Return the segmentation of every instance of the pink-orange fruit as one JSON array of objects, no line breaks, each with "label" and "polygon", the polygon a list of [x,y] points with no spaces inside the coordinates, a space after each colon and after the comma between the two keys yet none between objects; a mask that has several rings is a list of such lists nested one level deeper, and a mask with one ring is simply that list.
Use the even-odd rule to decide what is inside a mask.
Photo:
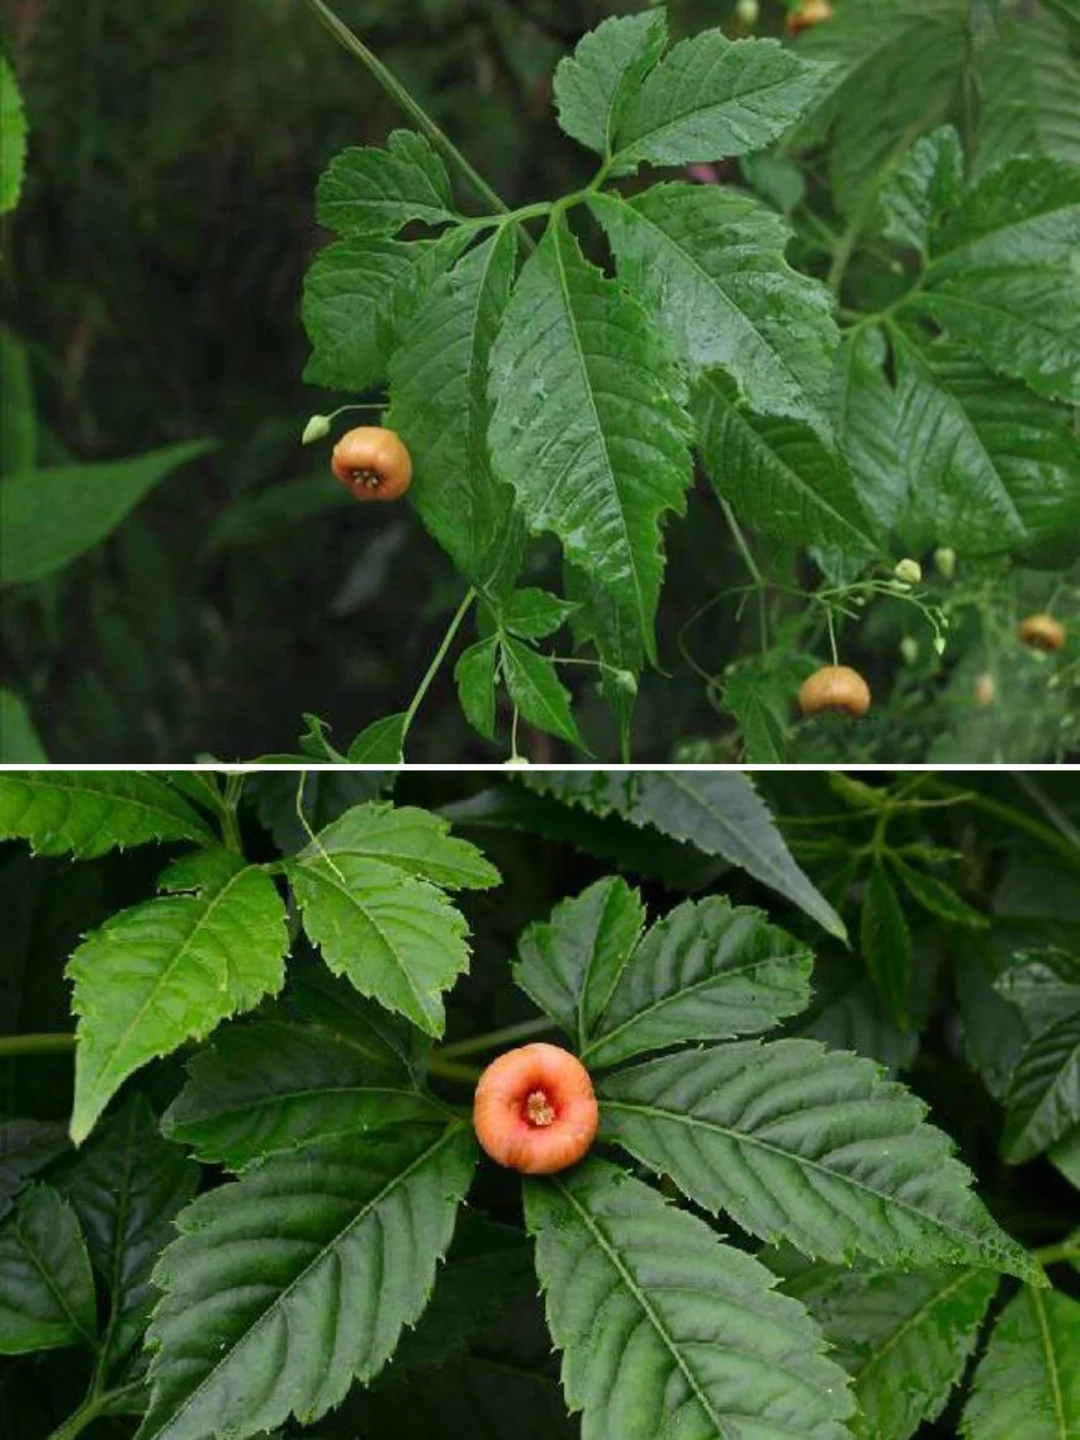
[{"label": "pink-orange fruit", "polygon": [[504,1053],[485,1069],[478,1083],[474,1103],[474,1125],[479,1142],[487,1154],[499,1164],[530,1175],[551,1174],[567,1168],[581,1159],[593,1142],[598,1126],[598,1109],[590,1076],[579,1060],[568,1052],[552,1044],[534,1043]]}]

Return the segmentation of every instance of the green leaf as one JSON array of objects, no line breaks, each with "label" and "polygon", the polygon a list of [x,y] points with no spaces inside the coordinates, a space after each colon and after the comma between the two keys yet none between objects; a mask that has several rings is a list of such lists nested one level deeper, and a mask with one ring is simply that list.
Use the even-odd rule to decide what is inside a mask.
[{"label": "green leaf", "polygon": [[539,654],[527,644],[505,635],[500,642],[500,666],[511,700],[526,721],[580,749],[587,750],[571,710],[571,695],[559,679],[554,663],[549,657]]},{"label": "green leaf", "polygon": [[199,813],[161,777],[130,771],[71,771],[51,770],[0,773],[0,837],[29,840],[33,854],[56,855],[69,853],[79,859],[95,858],[110,850],[159,841],[189,840],[207,844],[213,836]]},{"label": "green leaf", "polygon": [[13,70],[6,57],[0,55],[0,215],[13,210],[18,202],[23,182],[27,144],[27,122],[17,81]]},{"label": "green leaf", "polygon": [[[628,103],[663,53],[667,44],[667,25],[664,10],[652,10],[641,14],[609,18],[583,37],[572,54],[563,58],[555,70],[553,86],[558,122],[565,133],[607,159],[612,155],[613,139]],[[619,174],[634,166],[618,165],[609,168],[608,174]]]},{"label": "green leaf", "polygon": [[828,22],[803,31],[798,44],[799,53],[830,65],[814,108],[793,139],[816,139],[830,132],[829,168],[835,199],[844,214],[855,215],[916,135],[944,122],[953,112],[964,66],[970,53],[968,0],[862,0],[857,4],[838,7]]},{"label": "green leaf", "polygon": [[899,419],[898,399],[886,375],[885,365],[888,353],[882,328],[870,324],[850,329],[842,341],[834,371],[832,411],[837,441],[850,466],[861,505],[883,536],[896,529],[907,501],[907,481],[898,441]]},{"label": "green leaf", "polygon": [[503,629],[521,638],[532,640],[544,638],[558,630],[578,609],[576,604],[538,589],[525,589],[513,592],[508,598],[499,615],[499,622]]},{"label": "green leaf", "polygon": [[888,851],[887,856],[888,862],[908,892],[922,908],[949,924],[958,924],[970,929],[986,929],[989,924],[987,917],[967,904],[953,889],[925,871],[910,866],[895,851]]},{"label": "green leaf", "polygon": [[0,689],[0,762],[11,764],[48,765],[48,758],[33,725],[29,711],[20,696],[8,689]]},{"label": "green leaf", "polygon": [[896,527],[910,550],[919,551],[933,544],[951,544],[964,554],[993,555],[1061,544],[1073,555],[1080,516],[1080,452],[1061,408],[1007,379],[994,378],[964,348],[942,341],[929,345],[892,328],[898,412],[896,442],[907,472],[908,497]]},{"label": "green leaf", "polygon": [[333,974],[346,975],[358,991],[406,1018],[430,1035],[441,1036],[445,1022],[442,994],[468,967],[468,927],[465,919],[436,885],[406,873],[399,866],[358,854],[320,855],[309,851],[286,864],[307,933],[320,950]]},{"label": "green leaf", "polygon": [[254,1007],[265,994],[276,994],[284,983],[284,960],[288,947],[284,905],[270,878],[259,868],[224,850],[209,850],[175,863],[161,877],[158,886],[169,894],[116,913],[76,949],[66,971],[74,986],[73,1008],[79,1019],[71,1136],[80,1144],[125,1079],[152,1059],[169,1054],[187,1039],[201,1039],[228,1015]]},{"label": "green leaf", "polygon": [[1015,1068],[1006,1098],[1006,1122],[1002,1145],[1004,1156],[1011,1164],[1020,1164],[1035,1158],[1080,1122],[1080,1010],[1067,1015],[1033,1038],[1024,1049]]},{"label": "green leaf", "polygon": [[395,1139],[360,1137],[314,1140],[299,1153],[278,1155],[249,1171],[242,1180],[203,1195],[178,1218],[180,1237],[163,1253],[153,1281],[164,1292],[150,1330],[152,1400],[140,1440],[197,1440],[224,1431],[240,1440],[295,1417],[307,1425],[341,1402],[355,1381],[369,1382],[390,1360],[404,1326],[415,1324],[425,1306],[475,1165],[475,1145],[467,1127],[457,1122],[440,1131],[416,1126]]},{"label": "green leaf", "polygon": [[1038,13],[1005,16],[999,30],[983,37],[976,68],[981,103],[975,139],[975,175],[981,176],[1016,154],[1050,155],[1080,166],[1080,114],[1075,99],[1080,77],[1075,58],[1069,54],[1066,33],[1055,20]]},{"label": "green leaf", "polygon": [[555,908],[551,923],[531,926],[521,941],[514,976],[525,992],[572,1036],[583,1060],[593,1069],[610,1066],[634,1055],[691,1040],[715,1041],[765,1029],[804,1008],[809,1000],[810,952],[781,930],[766,924],[760,911],[733,907],[721,896],[681,904],[642,935],[644,916],[639,897],[622,880],[599,881],[580,896]]},{"label": "green leaf", "polygon": [[850,1427],[857,1440],[909,1440],[922,1425],[939,1417],[975,1348],[983,1319],[1000,1282],[995,1274],[981,1269],[922,1269],[909,1273],[858,1266],[850,1272],[810,1264],[785,1281],[783,1290],[806,1305],[835,1349],[834,1356],[852,1378],[859,1409]]},{"label": "green leaf", "polygon": [[751,1256],[722,1243],[700,1219],[669,1206],[650,1188],[608,1164],[593,1159],[549,1179],[525,1181],[526,1226],[536,1239],[536,1260],[553,1340],[564,1352],[562,1380],[569,1408],[584,1412],[583,1433],[591,1440],[636,1440],[685,1432],[699,1440],[728,1440],[738,1433],[776,1440],[796,1434],[809,1440],[842,1440],[848,1432],[842,1422],[852,1409],[843,1373],[826,1357],[819,1333],[801,1306],[773,1289],[775,1278]]},{"label": "green leaf", "polygon": [[0,585],[14,585],[39,580],[58,571],[106,539],[148,493],[166,477],[213,447],[209,441],[195,441],[161,449],[133,459],[34,470],[7,477],[0,484]]},{"label": "green leaf", "polygon": [[310,843],[299,858],[308,859],[330,856],[347,856],[372,859],[447,889],[484,889],[500,884],[500,874],[473,844],[450,834],[450,822],[426,810],[410,806],[395,806],[387,802],[371,802],[353,806],[319,832],[317,842]]},{"label": "green leaf", "polygon": [[843,921],[816,890],[792,858],[781,835],[747,775],[736,772],[669,772],[551,771],[523,778],[530,787],[603,815],[616,813],[637,826],[652,826],[667,836],[690,843],[707,854],[720,855],[789,900],[838,938],[847,939]]},{"label": "green leaf", "polygon": [[1025,382],[1042,395],[1080,401],[1080,274],[1073,263],[1080,240],[1080,169],[1053,158],[1017,156],[990,172],[972,189],[939,230],[921,289],[904,304],[938,321],[954,339],[965,341],[992,370]]},{"label": "green leaf", "polygon": [[522,525],[514,512],[514,491],[493,473],[487,440],[492,408],[487,392],[489,355],[509,300],[515,272],[516,231],[508,225],[463,258],[453,270],[437,279],[427,290],[390,364],[392,403],[387,423],[402,435],[414,459],[414,480],[408,495],[428,530],[450,555],[461,572],[482,590],[497,593],[511,586],[520,566],[523,543]]},{"label": "green leaf", "polygon": [[877,990],[893,1017],[903,1030],[909,1022],[912,951],[911,937],[903,910],[884,863],[878,858],[870,868],[862,901],[860,932],[862,954]]},{"label": "green leaf", "polygon": [[0,1229],[0,1354],[13,1355],[80,1344],[94,1346],[97,1329],[95,1293],[90,1263],[74,1211],[53,1188],[39,1183],[25,1192],[13,1217]]},{"label": "green leaf", "polygon": [[331,975],[323,966],[317,966],[294,975],[290,980],[289,996],[297,1011],[306,1019],[333,1032],[358,1050],[369,1070],[387,1074],[400,1082],[415,1083],[419,1060],[426,1057],[429,1041],[407,1023],[375,1003],[362,997],[345,978]]},{"label": "green leaf", "polygon": [[713,1214],[725,1209],[737,1225],[769,1242],[788,1241],[808,1255],[844,1264],[860,1253],[904,1269],[935,1263],[976,1265],[1034,1279],[1041,1271],[1022,1248],[1002,1232],[971,1189],[972,1174],[954,1158],[950,1138],[924,1121],[926,1105],[900,1085],[882,1079],[876,1063],[805,1040],[789,1039],[766,1043],[747,1041],[660,1057],[603,1079],[599,1088],[602,1132],[653,1170],[669,1175],[687,1196]]},{"label": "green leaf", "polygon": [[404,763],[403,750],[406,724],[409,718],[406,712],[398,712],[374,722],[357,735],[349,746],[348,758],[349,764],[364,765],[400,765]]},{"label": "green leaf", "polygon": [[517,282],[492,353],[491,393],[496,403],[489,437],[496,471],[514,487],[524,519],[535,534],[550,530],[560,538],[567,561],[603,587],[623,626],[636,637],[650,659],[655,657],[653,626],[663,569],[659,522],[667,509],[682,513],[691,477],[685,379],[666,341],[637,301],[585,260],[564,220],[556,217]]},{"label": "green leaf", "polygon": [[707,473],[721,499],[728,500],[743,520],[766,533],[807,546],[835,547],[861,563],[879,552],[848,466],[840,454],[826,446],[810,426],[786,420],[758,417],[740,404],[734,382],[718,370],[703,377],[696,390],[694,410],[702,456]]},{"label": "green leaf", "polygon": [[813,974],[813,1005],[786,1028],[787,1034],[819,1040],[830,1050],[849,1050],[876,1061],[892,1076],[911,1065],[919,1049],[919,1037],[911,1030],[901,1031],[885,1008],[861,961],[849,954],[826,951],[817,958]]},{"label": "green leaf", "polygon": [[392,235],[413,219],[435,226],[455,219],[449,179],[443,161],[422,135],[404,129],[390,133],[387,148],[351,146],[337,155],[319,179],[316,198],[316,216],[318,223],[342,236],[373,234]]},{"label": "green leaf", "polygon": [[629,199],[603,193],[590,197],[589,204],[606,231],[616,258],[620,282],[643,298],[693,374],[723,366],[735,383],[735,393],[761,414],[784,415],[828,427],[822,415],[838,336],[829,295],[823,285],[789,268],[784,253],[791,231],[783,219],[751,196],[716,185],[672,183],[655,186]]},{"label": "green leaf", "polygon": [[486,739],[494,742],[496,719],[496,669],[498,654],[498,638],[494,636],[477,642],[462,652],[455,666],[454,674],[461,708],[468,722]]},{"label": "green leaf", "polygon": [[881,192],[881,203],[887,219],[885,234],[899,244],[927,255],[931,247],[931,238],[942,218],[957,205],[964,189],[964,154],[958,132],[952,125],[939,128],[916,144],[888,179]]},{"label": "green leaf", "polygon": [[190,1080],[163,1117],[163,1130],[171,1140],[190,1147],[200,1160],[240,1171],[269,1154],[294,1149],[314,1134],[323,1139],[353,1135],[413,1121],[445,1121],[445,1111],[406,1082],[388,1078],[386,1071],[344,1040],[318,1029],[271,1021],[225,1028],[214,1042],[194,1058],[189,1067]]},{"label": "green leaf", "polygon": [[784,763],[787,752],[784,723],[778,716],[773,697],[776,688],[770,683],[772,678],[751,664],[740,666],[725,677],[722,693],[723,706],[734,717],[742,736],[744,761],[752,765]]},{"label": "green leaf", "polygon": [[81,1154],[61,1184],[81,1223],[93,1265],[108,1287],[114,1319],[109,1349],[111,1359],[119,1359],[135,1344],[148,1322],[153,1300],[149,1282],[151,1271],[162,1249],[173,1237],[173,1219],[196,1194],[200,1168],[160,1136],[156,1116],[144,1096],[136,1094],[113,1116]]},{"label": "green leaf", "polygon": [[774,40],[731,41],[717,28],[682,41],[650,72],[618,114],[613,145],[615,162],[620,173],[643,161],[655,165],[677,165],[718,160],[762,150],[798,119],[821,91],[827,68],[803,60]]},{"label": "green leaf", "polygon": [[995,985],[996,991],[1021,1010],[1025,1021],[1034,1034],[1044,1030],[1066,1015],[1080,1008],[1080,959],[1057,949],[1050,948],[1040,951],[1019,952],[1012,965],[1001,974]]},{"label": "green leaf", "polygon": [[13,1200],[29,1178],[43,1169],[67,1149],[68,1143],[65,1127],[53,1123],[30,1120],[0,1121],[0,1221],[10,1213]]},{"label": "green leaf", "polygon": [[962,1418],[961,1431],[966,1440],[1012,1440],[1021,1435],[1027,1440],[1068,1440],[1080,1427],[1080,1368],[1074,1361],[1080,1347],[1080,1302],[1061,1292],[1044,1293],[1027,1287],[1009,1303],[995,1326],[986,1355],[976,1373],[974,1391]]},{"label": "green leaf", "polygon": [[403,241],[375,235],[357,236],[328,245],[316,256],[305,277],[301,316],[314,350],[303,373],[310,384],[357,392],[366,391],[385,379],[401,308],[412,293],[410,281],[419,278],[429,285],[443,269],[448,268],[469,240],[469,232],[454,231],[438,240]]}]

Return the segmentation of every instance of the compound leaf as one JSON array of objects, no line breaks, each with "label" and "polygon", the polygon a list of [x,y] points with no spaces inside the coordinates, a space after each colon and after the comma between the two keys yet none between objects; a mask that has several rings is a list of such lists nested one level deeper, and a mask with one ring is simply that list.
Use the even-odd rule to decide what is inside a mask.
[{"label": "compound leaf", "polygon": [[237,1181],[201,1196],[178,1217],[180,1236],[163,1254],[154,1273],[154,1284],[164,1292],[150,1327],[152,1401],[140,1440],[197,1440],[224,1431],[240,1440],[285,1422],[291,1414],[308,1424],[339,1403],[355,1381],[368,1382],[387,1364],[405,1325],[415,1325],[431,1293],[437,1265],[450,1243],[457,1209],[474,1173],[475,1146],[467,1126],[456,1122],[442,1130],[414,1126],[395,1138],[364,1136],[314,1140],[302,1150],[271,1157]]},{"label": "compound leaf", "polygon": [[204,843],[212,840],[212,833],[199,813],[161,777],[128,771],[69,771],[51,770],[0,773],[0,837],[27,839],[34,854],[57,855],[70,853],[77,859],[92,859],[111,850],[158,841],[188,840]]},{"label": "compound leaf", "polygon": [[116,913],[76,949],[66,971],[74,984],[73,1009],[79,1018],[71,1137],[77,1144],[84,1140],[115,1092],[128,1076],[154,1058],[169,1054],[187,1039],[204,1037],[226,1016],[253,1007],[266,994],[277,994],[284,981],[284,960],[288,947],[284,905],[269,876],[226,850],[209,850],[175,864],[161,876],[160,887],[172,893]]},{"label": "compound leaf", "polygon": [[408,130],[391,131],[387,147],[350,147],[338,154],[319,178],[316,199],[316,217],[318,222],[342,236],[361,234],[393,234],[412,219],[434,226],[455,219],[449,179],[441,158],[422,135]]},{"label": "compound leaf", "polygon": [[949,1137],[925,1122],[926,1106],[902,1086],[882,1079],[877,1064],[845,1052],[831,1052],[812,1040],[790,1039],[767,1043],[746,1041],[658,1058],[606,1078],[600,1085],[602,1132],[652,1169],[670,1176],[685,1194],[713,1214],[725,1209],[741,1227],[769,1242],[786,1240],[810,1256],[847,1264],[857,1253],[903,1268],[942,1262],[987,1267],[1034,1279],[1041,1273],[1026,1251],[1002,1232],[970,1188],[971,1173],[953,1157]]},{"label": "compound leaf", "polygon": [[645,1440],[682,1431],[701,1440],[727,1440],[740,1431],[761,1440],[785,1440],[794,1433],[809,1440],[842,1440],[852,1404],[842,1371],[825,1355],[820,1335],[801,1305],[775,1290],[775,1278],[751,1256],[722,1243],[701,1220],[667,1205],[652,1189],[610,1165],[592,1160],[544,1181],[525,1181],[526,1226],[537,1240],[536,1261],[554,1343],[564,1351],[562,1381],[570,1409],[584,1412],[583,1434],[591,1440]]},{"label": "compound leaf", "polygon": [[[554,91],[558,121],[565,133],[606,158],[612,155],[614,136],[625,108],[668,44],[665,11],[655,9],[641,14],[609,18],[582,38],[572,55],[562,58],[554,74]],[[608,173],[620,174],[626,167],[613,166]]]}]

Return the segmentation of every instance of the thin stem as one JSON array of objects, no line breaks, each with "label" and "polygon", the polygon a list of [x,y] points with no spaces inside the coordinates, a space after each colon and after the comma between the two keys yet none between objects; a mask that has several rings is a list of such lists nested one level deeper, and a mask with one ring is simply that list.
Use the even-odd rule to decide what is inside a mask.
[{"label": "thin stem", "polygon": [[63,1032],[20,1035],[0,1038],[0,1058],[27,1055],[58,1053],[69,1053],[75,1049],[76,1039],[74,1033]]},{"label": "thin stem", "polygon": [[99,1389],[95,1386],[77,1410],[51,1434],[48,1440],[74,1440],[90,1425],[114,1402],[129,1396],[133,1397],[143,1388],[140,1381],[109,1391]]},{"label": "thin stem", "polygon": [[1080,1236],[1076,1236],[1070,1239],[1055,1245],[1048,1246],[1032,1251],[1032,1258],[1043,1267],[1080,1257]]},{"label": "thin stem", "polygon": [[446,1059],[474,1054],[496,1049],[508,1044],[550,1031],[556,1028],[553,1022],[544,1016],[440,1046],[435,1053],[440,1057]]},{"label": "thin stem", "polygon": [[459,1081],[473,1085],[479,1080],[481,1072],[478,1067],[458,1063],[452,1060],[446,1060],[436,1053],[429,1057],[427,1068],[429,1073],[446,1079]]},{"label": "thin stem", "polygon": [[720,505],[744,562],[756,585],[761,587],[766,583],[749,547],[748,543],[729,503],[721,498]]},{"label": "thin stem", "polygon": [[402,747],[423,700],[444,660],[457,633],[466,615],[477,597],[475,589],[470,588],[455,613],[433,659],[420,683],[406,712],[402,733]]},{"label": "thin stem", "polygon": [[[368,71],[435,147],[454,164],[479,196],[495,211],[509,214],[511,209],[475,169],[462,153],[394,75],[343,21],[321,0],[307,0],[309,4],[329,31],[343,47],[364,65]],[[522,232],[530,245],[535,244],[526,232]]]},{"label": "thin stem", "polygon": [[237,811],[243,788],[244,777],[240,775],[232,775],[227,777],[224,797],[221,805],[220,812],[223,845],[228,850],[242,856],[243,850],[237,815]]},{"label": "thin stem", "polygon": [[[1080,853],[1053,829],[1013,806],[993,799],[978,792],[972,792],[967,799],[969,804],[1028,833],[1059,854],[1075,868],[1080,869]],[[943,781],[931,781],[932,788],[940,795],[954,796],[958,794],[956,788]]]},{"label": "thin stem", "polygon": [[511,760],[517,760],[521,758],[518,751],[518,732],[520,715],[516,704],[513,710],[511,726]]}]

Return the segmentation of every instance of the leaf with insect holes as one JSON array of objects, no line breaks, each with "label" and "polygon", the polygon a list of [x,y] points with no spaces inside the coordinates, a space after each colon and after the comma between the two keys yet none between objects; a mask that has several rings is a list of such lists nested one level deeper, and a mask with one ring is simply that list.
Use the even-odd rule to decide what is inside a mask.
[{"label": "leaf with insect holes", "polygon": [[445,1111],[407,1082],[388,1073],[346,1041],[317,1028],[268,1021],[255,1024],[228,1027],[189,1064],[189,1081],[163,1116],[163,1131],[172,1141],[189,1146],[204,1163],[222,1163],[237,1172],[271,1153],[295,1149],[315,1133],[324,1138],[353,1136],[406,1122],[445,1120]]},{"label": "leaf with insect holes", "polygon": [[671,348],[637,300],[587,262],[564,219],[556,217],[520,274],[491,355],[491,393],[495,405],[489,437],[496,472],[514,487],[521,512],[532,533],[553,532],[561,541],[567,561],[604,589],[623,626],[638,637],[648,657],[655,657],[654,620],[663,573],[660,527],[665,511],[683,512],[692,474],[686,380]]},{"label": "leaf with insect holes", "polygon": [[412,219],[434,226],[455,219],[450,184],[443,161],[423,136],[409,130],[391,131],[386,147],[349,147],[335,157],[319,179],[316,195],[316,216],[318,223],[344,237],[359,234],[394,234]]},{"label": "leaf with insect holes", "polygon": [[79,859],[91,859],[115,849],[161,841],[187,840],[205,844],[213,838],[204,819],[161,777],[122,771],[100,772],[45,770],[0,773],[0,837],[27,839],[34,854],[57,855],[68,853]]},{"label": "leaf with insect holes", "polygon": [[319,949],[333,973],[346,976],[359,992],[404,1017],[431,1036],[440,1036],[446,1023],[442,995],[468,967],[468,927],[464,918],[438,886],[394,864],[365,854],[321,855],[317,845],[286,863],[286,867],[308,936]]},{"label": "leaf with insect holes", "polygon": [[648,1186],[610,1165],[591,1159],[555,1176],[525,1182],[525,1225],[536,1241],[536,1262],[552,1337],[563,1353],[562,1384],[570,1410],[583,1412],[583,1434],[591,1440],[645,1440],[681,1432],[701,1440],[729,1440],[741,1432],[758,1440],[781,1440],[797,1434],[805,1440],[843,1440],[852,1403],[843,1372],[826,1356],[820,1334],[801,1305],[775,1290],[776,1278],[748,1254],[723,1243],[701,1219],[670,1206]]},{"label": "leaf with insect holes", "polygon": [[711,29],[678,43],[638,86],[617,117],[612,145],[618,174],[643,162],[662,166],[714,161],[762,150],[804,113],[822,89],[828,68],[803,59],[773,39],[730,41],[720,29]]},{"label": "leaf with insect holes", "polygon": [[511,588],[522,561],[523,528],[514,508],[514,492],[492,469],[487,437],[492,405],[487,392],[489,354],[507,307],[515,275],[516,233],[508,225],[479,245],[426,289],[389,364],[392,400],[386,423],[401,434],[414,459],[414,479],[408,496],[428,530],[449,554],[460,571],[485,593],[497,595]]},{"label": "leaf with insect holes", "polygon": [[0,1355],[16,1355],[79,1344],[93,1347],[97,1329],[95,1293],[90,1263],[74,1211],[52,1187],[38,1183],[24,1193],[14,1214],[0,1230]]},{"label": "leaf with insect holes", "polygon": [[834,1357],[851,1376],[859,1410],[850,1427],[857,1440],[909,1440],[922,1425],[939,1417],[976,1347],[985,1315],[999,1285],[999,1278],[989,1270],[965,1268],[938,1268],[901,1272],[860,1264],[848,1271],[783,1255],[778,1269],[784,1277],[784,1291],[805,1304],[835,1348]]},{"label": "leaf with insect holes", "polygon": [[784,1239],[808,1255],[844,1264],[859,1254],[906,1269],[934,1263],[969,1264],[1037,1280],[1042,1272],[1026,1251],[999,1228],[971,1188],[972,1174],[954,1158],[952,1141],[925,1121],[926,1105],[901,1085],[883,1080],[875,1063],[807,1040],[742,1041],[653,1059],[604,1078],[599,1087],[602,1136],[625,1147],[641,1164],[670,1177],[689,1198],[713,1214],[725,1210],[740,1227],[773,1244]]},{"label": "leaf with insect holes", "polygon": [[792,270],[783,254],[791,232],[784,220],[754,197],[718,186],[668,182],[628,198],[600,192],[588,203],[605,230],[614,252],[620,281],[644,300],[694,375],[722,366],[732,378],[734,391],[761,414],[782,415],[809,422],[828,433],[824,412],[830,369],[838,340],[829,292],[818,282]]},{"label": "leaf with insect holes", "polygon": [[208,850],[174,863],[160,878],[159,887],[168,894],[118,912],[84,940],[71,957],[67,972],[74,985],[73,1008],[78,1018],[72,1139],[80,1144],[125,1079],[152,1059],[169,1054],[186,1040],[202,1038],[229,1015],[253,1008],[265,994],[275,994],[282,988],[288,941],[283,903],[271,879],[260,868],[225,850]]},{"label": "leaf with insect holes", "polygon": [[145,1097],[136,1093],[113,1115],[60,1180],[60,1187],[80,1219],[93,1266],[108,1287],[114,1320],[109,1354],[116,1360],[137,1342],[147,1324],[154,1299],[148,1279],[159,1253],[173,1237],[173,1219],[194,1196],[200,1180],[200,1168],[160,1135],[157,1118]]},{"label": "leaf with insect holes", "polygon": [[[610,17],[582,38],[571,56],[564,57],[555,69],[553,85],[558,121],[565,133],[607,159],[611,155],[613,140],[622,115],[644,78],[662,56],[667,44],[667,24],[664,10],[652,10],[641,14]],[[613,165],[608,174],[618,174],[633,166]]]},{"label": "leaf with insect holes", "polygon": [[961,1419],[961,1434],[968,1440],[1066,1440],[1080,1431],[1080,1367],[1074,1361],[1080,1350],[1080,1302],[1063,1292],[1046,1293],[1027,1287],[1012,1299],[996,1323],[986,1352],[976,1372],[973,1392]]},{"label": "leaf with insect holes", "polygon": [[549,923],[531,926],[522,939],[514,972],[516,982],[572,1036],[583,1061],[593,1070],[611,1065],[638,1054],[691,1040],[715,1041],[766,1029],[803,1009],[809,1001],[810,950],[764,920],[760,912],[732,905],[721,896],[681,904],[643,933],[644,913],[639,896],[620,879],[597,882],[577,898],[557,906]]},{"label": "leaf with insect holes", "polygon": [[472,1179],[476,1150],[469,1127],[457,1122],[441,1129],[412,1125],[387,1137],[314,1138],[300,1151],[276,1155],[248,1171],[242,1179],[199,1196],[178,1218],[179,1237],[164,1252],[153,1275],[161,1296],[150,1329],[152,1401],[139,1440],[198,1440],[224,1431],[239,1440],[284,1423],[292,1415],[309,1424],[342,1401],[354,1382],[368,1383],[388,1362],[405,1326],[415,1324],[430,1297],[438,1264],[451,1241],[457,1209]]}]

